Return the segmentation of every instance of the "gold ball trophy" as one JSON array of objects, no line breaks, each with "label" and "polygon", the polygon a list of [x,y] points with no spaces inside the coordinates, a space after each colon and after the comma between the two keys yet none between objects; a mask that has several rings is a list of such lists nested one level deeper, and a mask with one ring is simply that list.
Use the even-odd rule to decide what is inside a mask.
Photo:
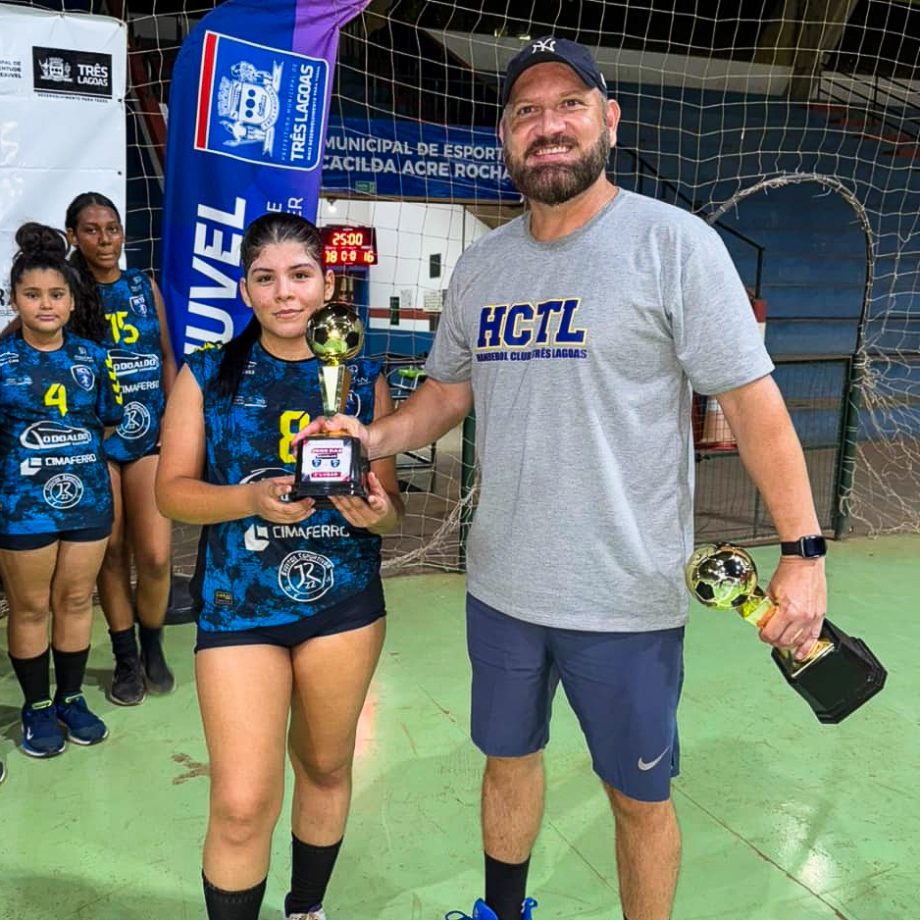
[{"label": "gold ball trophy", "polygon": [[[294,492],[294,499],[313,498],[319,504],[326,504],[330,495],[350,495],[367,498],[366,479],[369,466],[365,450],[360,440],[344,431],[327,431],[310,436],[297,445]],[[306,332],[307,344],[319,362],[318,373],[324,416],[344,413],[352,377],[345,363],[360,353],[364,337],[363,323],[352,306],[342,302],[332,302],[324,306],[310,318]]]},{"label": "gold ball trophy", "polygon": [[[788,683],[808,702],[819,721],[825,724],[838,724],[883,688],[888,673],[862,640],[848,635],[825,618],[819,638],[806,658],[797,662],[791,652],[773,649],[772,658]],[[766,626],[775,611],[774,603],[757,584],[757,570],[753,559],[743,548],[727,543],[701,545],[693,554],[685,566],[686,584],[692,595],[705,606],[734,611],[760,631]]]}]

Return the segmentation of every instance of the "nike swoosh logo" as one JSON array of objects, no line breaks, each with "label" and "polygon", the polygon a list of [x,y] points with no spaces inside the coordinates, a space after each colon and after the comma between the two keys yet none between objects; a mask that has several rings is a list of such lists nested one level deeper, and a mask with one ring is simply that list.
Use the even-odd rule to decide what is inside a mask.
[{"label": "nike swoosh logo", "polygon": [[641,771],[648,771],[654,768],[670,750],[671,745],[668,745],[657,758],[649,762],[644,761],[641,756],[637,762],[638,769]]}]

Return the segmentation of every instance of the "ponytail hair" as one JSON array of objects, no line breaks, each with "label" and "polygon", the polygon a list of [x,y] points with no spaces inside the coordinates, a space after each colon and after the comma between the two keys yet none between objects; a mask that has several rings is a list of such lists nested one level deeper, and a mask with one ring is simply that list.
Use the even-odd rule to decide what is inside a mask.
[{"label": "ponytail hair", "polygon": [[76,279],[66,260],[67,245],[66,237],[60,230],[35,222],[27,222],[19,227],[15,235],[15,240],[18,250],[13,260],[10,279],[11,290],[15,291],[25,272],[32,270],[56,270],[63,276],[72,294],[76,297],[74,286]]},{"label": "ponytail hair", "polygon": [[[240,251],[244,276],[266,246],[277,243],[292,242],[299,243],[318,264],[322,265],[322,240],[320,232],[314,224],[302,217],[284,212],[270,212],[259,217],[249,224],[243,236]],[[262,327],[254,314],[241,333],[224,346],[215,384],[215,391],[218,397],[232,400],[236,395],[244,369],[249,360],[253,345],[258,341]]]},{"label": "ponytail hair", "polygon": [[213,390],[217,397],[231,401],[236,395],[244,369],[248,362],[253,347],[260,337],[261,325],[254,314],[243,330],[223,347],[222,356]]},{"label": "ponytail hair", "polygon": [[[70,263],[76,273],[85,292],[81,308],[75,310],[70,325],[77,334],[100,343],[104,341],[107,330],[103,304],[98,291],[96,280],[82,252],[76,246],[70,256]],[[77,229],[82,211],[89,206],[100,206],[111,210],[120,224],[121,218],[117,207],[107,196],[94,192],[87,192],[79,195],[70,202],[65,215],[65,228],[75,234]]]}]

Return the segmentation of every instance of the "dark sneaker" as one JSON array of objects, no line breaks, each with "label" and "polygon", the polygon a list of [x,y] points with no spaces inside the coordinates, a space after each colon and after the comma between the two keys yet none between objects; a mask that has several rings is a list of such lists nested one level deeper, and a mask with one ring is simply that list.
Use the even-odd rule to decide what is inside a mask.
[{"label": "dark sneaker", "polygon": [[153,694],[167,694],[175,690],[175,678],[165,659],[161,642],[157,641],[142,648],[141,655],[142,667],[147,689]]},{"label": "dark sneaker", "polygon": [[123,657],[116,657],[112,683],[108,698],[114,703],[123,706],[133,706],[142,703],[146,695],[146,690],[139,657],[135,656],[127,656]]},{"label": "dark sneaker", "polygon": [[25,706],[22,710],[22,749],[28,755],[39,758],[45,758],[57,755],[64,751],[66,744],[64,735],[58,722],[55,706],[51,700],[45,700],[30,706]]},{"label": "dark sneaker", "polygon": [[59,722],[65,727],[68,740],[80,745],[92,745],[103,741],[108,735],[108,729],[100,718],[90,711],[82,694],[74,694],[55,702],[55,708]]},{"label": "dark sneaker", "polygon": [[326,915],[321,905],[320,905],[304,913],[292,913],[294,914],[285,913],[285,920],[327,920]]},{"label": "dark sneaker", "polygon": [[3,761],[0,761],[0,784],[2,784],[6,777],[6,770]]}]

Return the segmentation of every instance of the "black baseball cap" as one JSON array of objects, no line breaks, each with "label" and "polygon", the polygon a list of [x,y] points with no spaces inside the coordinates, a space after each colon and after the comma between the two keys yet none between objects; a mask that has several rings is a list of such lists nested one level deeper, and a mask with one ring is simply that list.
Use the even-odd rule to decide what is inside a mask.
[{"label": "black baseball cap", "polygon": [[530,41],[510,62],[506,71],[501,94],[502,107],[507,105],[513,85],[525,70],[537,64],[547,62],[560,62],[569,66],[583,81],[587,86],[599,89],[606,98],[607,94],[606,81],[591,53],[586,47],[569,39],[547,36],[534,41]]}]

